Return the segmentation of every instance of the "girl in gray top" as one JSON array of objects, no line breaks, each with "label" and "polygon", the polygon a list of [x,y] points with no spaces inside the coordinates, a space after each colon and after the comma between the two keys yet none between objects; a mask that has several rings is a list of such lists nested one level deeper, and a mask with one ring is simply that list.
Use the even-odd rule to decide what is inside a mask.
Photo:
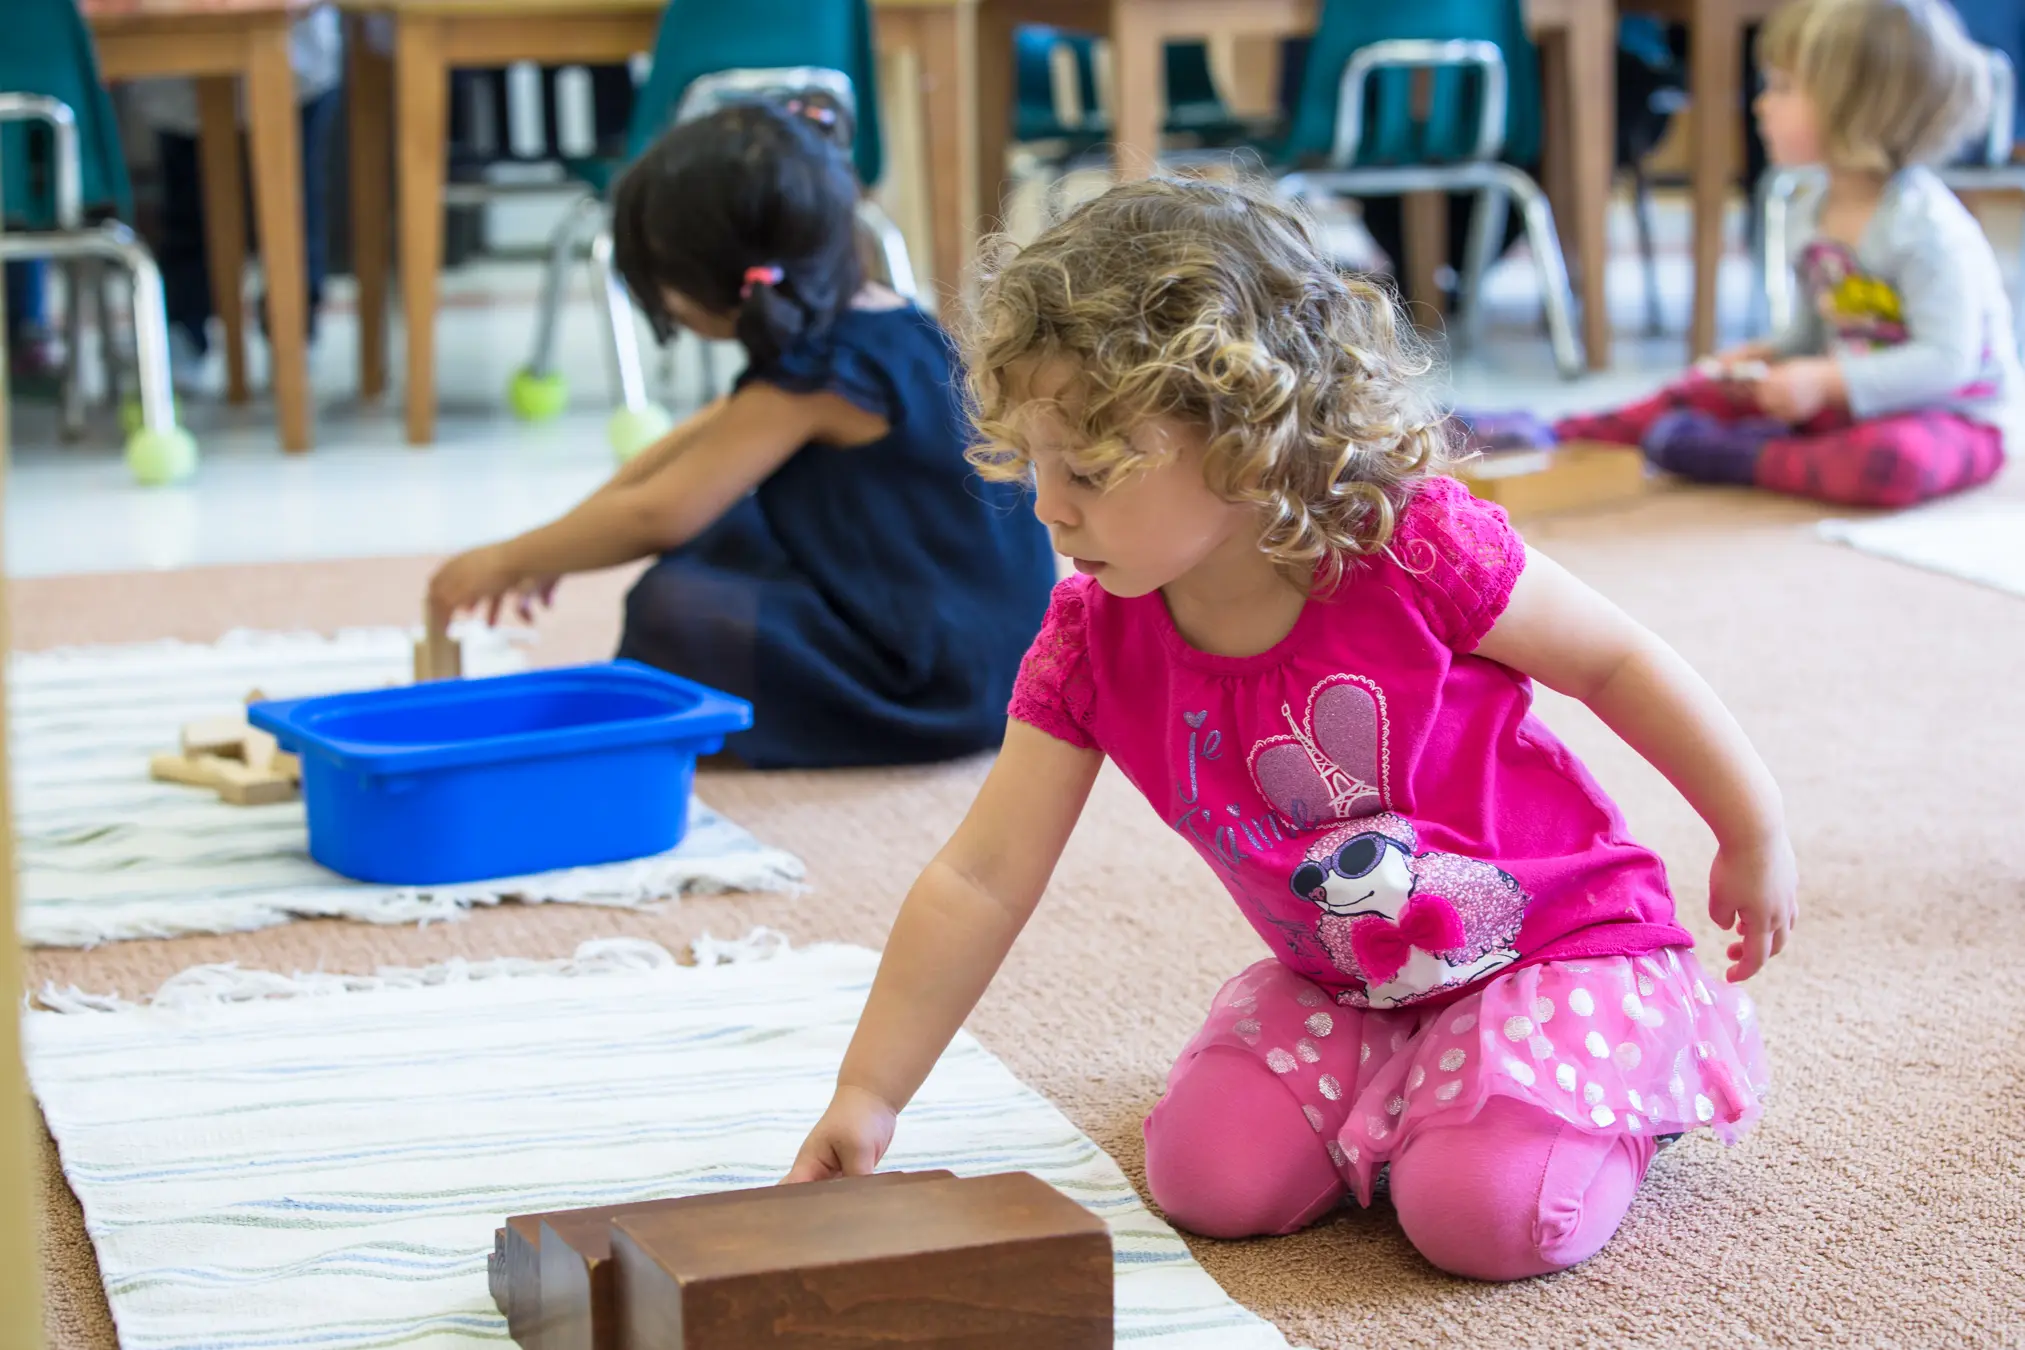
[{"label": "girl in gray top", "polygon": [[1615,412],[1566,419],[1555,428],[1559,438],[1639,444],[1660,468],[1705,481],[1747,483],[1850,505],[1901,506],[1981,483],[2001,468],[2008,441],[2025,428],[2025,395],[2009,303],[1996,259],[1977,222],[1927,166],[1948,156],[1988,116],[1989,66],[1943,0],[1793,0],[1774,14],[1759,37],[1766,84],[1753,109],[1775,165],[1822,164],[1827,188],[1799,207],[1794,257],[1802,294],[1793,322],[1770,339],[1725,351],[1652,399]]}]

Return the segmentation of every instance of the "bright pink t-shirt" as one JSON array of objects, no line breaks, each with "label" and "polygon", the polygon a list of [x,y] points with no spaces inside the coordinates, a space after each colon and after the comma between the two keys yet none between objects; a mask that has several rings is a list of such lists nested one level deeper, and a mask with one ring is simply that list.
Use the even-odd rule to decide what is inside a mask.
[{"label": "bright pink t-shirt", "polygon": [[1532,713],[1532,682],[1511,668],[1471,653],[1502,612],[1525,562],[1524,545],[1499,507],[1481,502],[1451,478],[1429,479],[1403,513],[1389,551],[1360,563],[1330,597],[1309,599],[1285,640],[1249,658],[1212,655],[1191,647],[1175,628],[1160,594],[1119,600],[1085,576],[1062,581],[1015,686],[1010,715],[1068,743],[1106,753],[1213,868],[1277,958],[1354,1007],[1443,1002],[1494,973],[1542,961],[1643,953],[1693,942],[1677,922],[1662,862],[1629,839],[1619,812],[1579,762]]}]

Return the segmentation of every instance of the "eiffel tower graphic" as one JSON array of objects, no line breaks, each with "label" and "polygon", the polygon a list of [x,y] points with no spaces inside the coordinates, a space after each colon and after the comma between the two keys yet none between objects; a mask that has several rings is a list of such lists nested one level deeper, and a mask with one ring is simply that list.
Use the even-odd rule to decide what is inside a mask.
[{"label": "eiffel tower graphic", "polygon": [[[1355,816],[1355,805],[1365,797],[1381,797],[1375,785],[1362,781],[1341,767],[1318,747],[1310,734],[1295,717],[1289,704],[1282,703],[1282,712],[1290,728],[1293,737],[1307,755],[1330,796],[1326,815],[1322,819],[1347,819]],[[1311,821],[1296,824],[1312,824],[1321,822]]]}]

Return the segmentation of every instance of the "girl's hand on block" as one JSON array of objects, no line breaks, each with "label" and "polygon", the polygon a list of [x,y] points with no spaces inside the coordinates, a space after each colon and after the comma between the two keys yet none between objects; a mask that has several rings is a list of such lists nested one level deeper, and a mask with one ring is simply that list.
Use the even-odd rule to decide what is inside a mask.
[{"label": "girl's hand on block", "polygon": [[428,591],[429,610],[445,622],[463,611],[484,608],[488,624],[497,624],[502,604],[511,596],[522,619],[531,622],[535,604],[550,605],[558,577],[529,574],[517,566],[505,545],[492,545],[466,552],[445,563],[431,579]]},{"label": "girl's hand on block", "polygon": [[1735,930],[1739,939],[1727,948],[1731,963],[1725,978],[1734,983],[1749,979],[1780,953],[1797,921],[1797,866],[1790,841],[1783,831],[1761,844],[1740,849],[1720,847],[1710,872],[1710,915],[1726,931]]},{"label": "girl's hand on block", "polygon": [[871,1174],[892,1142],[898,1112],[878,1096],[863,1089],[840,1085],[827,1110],[802,1146],[793,1165],[781,1185]]},{"label": "girl's hand on block", "polygon": [[1770,416],[1791,425],[1805,423],[1831,404],[1842,400],[1842,382],[1838,363],[1827,358],[1804,358],[1784,362],[1770,369],[1754,382],[1754,394],[1761,410]]}]

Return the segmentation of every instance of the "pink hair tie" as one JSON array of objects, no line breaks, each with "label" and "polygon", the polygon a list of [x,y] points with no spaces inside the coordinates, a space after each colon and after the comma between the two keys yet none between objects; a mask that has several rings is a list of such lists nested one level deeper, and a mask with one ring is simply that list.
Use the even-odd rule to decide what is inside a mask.
[{"label": "pink hair tie", "polygon": [[750,267],[745,271],[742,284],[739,292],[741,300],[749,299],[755,286],[762,284],[772,286],[779,285],[784,278],[783,269],[775,265],[759,265]]},{"label": "pink hair tie", "polygon": [[784,105],[787,111],[796,114],[827,128],[834,128],[838,121],[838,114],[834,108],[797,99],[791,99]]}]

